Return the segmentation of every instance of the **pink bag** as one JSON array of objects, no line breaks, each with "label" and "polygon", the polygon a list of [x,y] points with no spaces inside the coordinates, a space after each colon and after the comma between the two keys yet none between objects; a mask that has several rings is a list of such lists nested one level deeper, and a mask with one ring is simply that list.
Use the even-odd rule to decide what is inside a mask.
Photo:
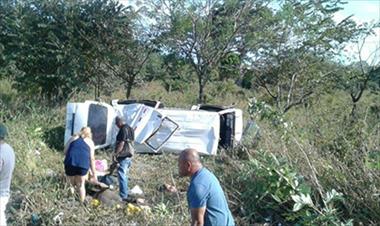
[{"label": "pink bag", "polygon": [[106,172],[108,169],[107,160],[103,159],[104,160],[95,160],[95,167],[96,171],[101,172]]}]

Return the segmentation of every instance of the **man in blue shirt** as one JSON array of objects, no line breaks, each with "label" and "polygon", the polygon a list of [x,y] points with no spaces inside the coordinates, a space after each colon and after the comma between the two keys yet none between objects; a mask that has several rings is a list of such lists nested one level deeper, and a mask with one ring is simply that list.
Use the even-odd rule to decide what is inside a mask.
[{"label": "man in blue shirt", "polygon": [[198,152],[194,149],[186,149],[180,154],[178,162],[179,174],[183,177],[188,176],[192,178],[188,189],[187,196],[188,203],[191,213],[191,218],[192,220],[191,225],[234,226],[235,224],[232,215],[228,207],[227,201],[223,191],[218,180],[212,172],[202,166]]}]

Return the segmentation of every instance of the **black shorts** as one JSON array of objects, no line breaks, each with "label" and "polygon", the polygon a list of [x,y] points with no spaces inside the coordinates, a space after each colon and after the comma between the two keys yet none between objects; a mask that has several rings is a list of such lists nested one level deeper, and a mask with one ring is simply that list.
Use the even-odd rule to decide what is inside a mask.
[{"label": "black shorts", "polygon": [[88,170],[88,169],[83,168],[79,167],[77,167],[69,165],[65,165],[65,174],[68,176],[83,176],[87,174]]}]

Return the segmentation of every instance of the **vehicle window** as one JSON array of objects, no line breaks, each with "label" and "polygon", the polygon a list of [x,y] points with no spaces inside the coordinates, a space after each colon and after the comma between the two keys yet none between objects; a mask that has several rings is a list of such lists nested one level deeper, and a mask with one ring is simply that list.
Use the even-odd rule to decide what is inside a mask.
[{"label": "vehicle window", "polygon": [[107,128],[107,124],[108,114],[107,108],[101,105],[94,104],[90,104],[89,108],[88,119],[87,125],[91,128],[93,136],[93,140],[95,145],[102,145],[106,143]]},{"label": "vehicle window", "polygon": [[178,128],[178,124],[168,118],[164,118],[160,126],[157,131],[152,134],[146,141],[146,144],[150,147],[155,151],[158,151],[160,148],[171,136]]}]

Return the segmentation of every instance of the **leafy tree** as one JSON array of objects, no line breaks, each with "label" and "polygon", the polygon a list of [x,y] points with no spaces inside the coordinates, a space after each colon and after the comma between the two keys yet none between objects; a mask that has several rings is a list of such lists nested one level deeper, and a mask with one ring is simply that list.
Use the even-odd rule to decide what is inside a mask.
[{"label": "leafy tree", "polygon": [[[345,67],[345,71],[344,69],[340,79],[346,91],[347,89],[351,97],[352,105],[351,115],[354,120],[356,116],[356,111],[357,102],[359,102],[365,90],[368,89],[369,83],[372,81],[376,81],[376,77],[378,76],[378,72],[380,67],[380,63],[377,59],[373,59],[371,63],[367,63],[370,59],[363,59],[362,54],[362,50],[366,40],[369,36],[374,34],[373,29],[380,26],[380,22],[376,24],[369,25],[367,24],[361,25],[362,35],[361,33],[360,38],[357,43],[358,47],[357,57],[359,61]],[[379,51],[380,47],[379,47],[372,52]]]},{"label": "leafy tree", "polygon": [[239,78],[240,77],[241,61],[240,57],[238,53],[231,52],[231,53],[226,54],[221,60],[219,68],[219,80],[235,79],[235,80]]},{"label": "leafy tree", "polygon": [[110,0],[96,0],[82,5],[83,11],[80,15],[81,24],[78,25],[79,35],[79,43],[81,44],[82,60],[81,68],[87,80],[95,86],[95,97],[99,96],[102,89],[110,89],[112,84],[112,78],[114,78],[115,74],[109,65],[124,64],[118,55],[122,51],[128,51],[129,46],[123,45],[126,40],[130,40],[132,32],[130,26],[127,9],[116,1]]},{"label": "leafy tree", "polygon": [[134,10],[133,7],[129,7],[125,10],[125,14],[128,18],[128,22],[118,28],[115,32],[116,41],[108,46],[108,56],[105,65],[112,75],[120,79],[125,82],[126,94],[126,98],[130,97],[133,86],[143,81],[145,74],[145,67],[149,60],[151,55],[155,50],[154,36],[149,33],[149,31],[141,21],[142,13],[138,10]]},{"label": "leafy tree", "polygon": [[73,70],[72,65],[75,65],[75,58],[64,44],[68,43],[70,30],[68,26],[65,26],[65,12],[70,3],[67,6],[65,1],[47,1],[37,0],[35,1],[20,1],[15,3],[14,7],[19,8],[16,22],[18,26],[16,32],[18,39],[10,43],[14,48],[13,59],[15,60],[17,69],[23,72],[16,77],[17,85],[19,89],[30,93],[43,95],[50,99],[60,100],[70,94],[70,90],[78,83],[76,76],[72,76]]},{"label": "leafy tree", "polygon": [[347,42],[355,39],[360,31],[353,20],[348,17],[336,24],[333,18],[334,14],[343,8],[341,8],[342,1],[338,0],[328,0],[316,1],[304,0],[302,1],[290,0],[288,1],[280,2],[277,9],[267,8],[259,13],[262,21],[259,30],[247,32],[244,37],[245,49],[246,53],[244,59],[255,73],[256,77],[255,81],[258,86],[263,88],[272,99],[279,110],[285,112],[297,105],[304,103],[311,96],[317,94],[335,72],[333,68],[326,68],[324,62],[334,58]]},{"label": "leafy tree", "polygon": [[195,77],[192,70],[191,65],[187,64],[185,60],[173,54],[162,55],[156,52],[151,58],[148,65],[146,70],[150,80],[158,80],[162,82],[164,87],[168,92],[175,91],[184,91],[188,87],[188,83],[191,83]]},{"label": "leafy tree", "polygon": [[208,83],[218,77],[220,64],[226,55],[236,50],[236,43],[238,39],[238,35],[241,31],[250,15],[250,11],[254,4],[252,1],[219,1],[215,0],[201,1],[157,0],[150,1],[155,14],[157,15],[155,19],[158,25],[163,42],[162,52],[176,53],[184,59],[191,65],[197,76],[199,88],[198,97],[198,102],[205,102],[205,88]]},{"label": "leafy tree", "polygon": [[100,90],[110,83],[112,75],[105,66],[113,54],[112,47],[126,38],[120,34],[119,30],[123,30],[124,34],[131,33],[128,26],[129,22],[123,6],[117,2],[112,0],[79,1],[47,0],[37,0],[33,1],[22,0],[18,1],[6,1],[0,5],[0,10],[5,13],[1,18],[4,22],[1,26],[1,64],[9,68],[13,65],[19,73],[14,72],[17,87],[27,93],[40,94],[50,100],[63,101],[78,89],[88,88],[90,84],[95,86],[95,96],[100,96]]},{"label": "leafy tree", "polygon": [[15,5],[14,1],[9,0],[0,1],[0,79],[4,77],[10,79],[13,75],[21,73],[15,66],[15,60],[14,56],[18,48],[17,44],[19,40],[19,36],[17,34],[17,29],[19,26],[18,21],[18,9]]}]

